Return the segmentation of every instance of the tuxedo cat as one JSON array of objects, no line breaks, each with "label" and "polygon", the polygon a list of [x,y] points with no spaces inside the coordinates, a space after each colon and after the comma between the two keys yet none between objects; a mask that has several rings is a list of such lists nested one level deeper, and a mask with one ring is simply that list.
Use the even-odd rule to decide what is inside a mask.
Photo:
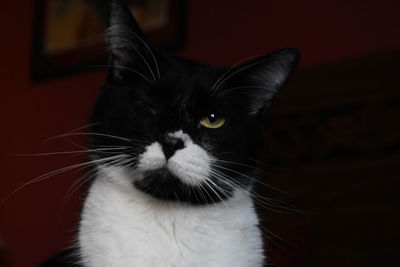
[{"label": "tuxedo cat", "polygon": [[85,200],[79,230],[76,255],[79,259],[76,266],[98,267],[259,267],[264,265],[263,243],[258,220],[251,197],[251,191],[255,175],[250,159],[255,157],[262,141],[265,118],[271,102],[297,65],[299,54],[297,49],[283,49],[229,68],[217,68],[191,61],[166,55],[147,42],[146,38],[128,9],[118,1],[112,1],[107,36],[110,51],[109,76],[103,87],[93,114],[90,138],[91,160],[96,163],[96,175]]}]

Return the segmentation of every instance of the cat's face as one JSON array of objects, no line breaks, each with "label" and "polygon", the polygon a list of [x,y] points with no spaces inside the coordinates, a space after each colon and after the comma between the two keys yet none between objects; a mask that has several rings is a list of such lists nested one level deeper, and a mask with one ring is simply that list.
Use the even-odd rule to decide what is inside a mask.
[{"label": "cat's face", "polygon": [[252,183],[253,173],[251,159],[255,157],[261,141],[262,131],[262,120],[273,97],[285,82],[297,62],[298,52],[294,49],[285,49],[232,68],[214,68],[198,63],[166,56],[150,46],[127,9],[116,2],[112,4],[108,36],[111,50],[110,73],[94,112],[91,140],[91,145],[96,152],[92,154],[103,166],[123,169],[124,179],[129,179],[130,185],[158,199],[185,202],[197,205],[214,203],[228,199],[233,196],[235,190],[247,190]]}]

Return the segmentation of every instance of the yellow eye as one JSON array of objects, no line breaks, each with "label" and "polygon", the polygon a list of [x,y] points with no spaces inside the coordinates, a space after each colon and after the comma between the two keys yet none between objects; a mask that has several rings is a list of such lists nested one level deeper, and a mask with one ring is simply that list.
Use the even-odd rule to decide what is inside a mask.
[{"label": "yellow eye", "polygon": [[213,113],[201,119],[200,122],[204,127],[211,128],[213,129],[222,127],[225,123],[226,119],[217,115]]}]

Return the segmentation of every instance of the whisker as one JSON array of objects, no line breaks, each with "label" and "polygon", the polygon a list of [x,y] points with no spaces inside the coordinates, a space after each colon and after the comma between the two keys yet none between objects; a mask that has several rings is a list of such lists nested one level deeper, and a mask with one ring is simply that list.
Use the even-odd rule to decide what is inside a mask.
[{"label": "whisker", "polygon": [[[107,148],[89,149],[84,150],[66,151],[47,152],[45,153],[34,153],[20,154],[16,154],[14,155],[21,156],[42,156],[57,155],[76,154],[94,152],[100,152],[111,153],[106,151],[119,150],[123,150],[131,147],[112,147],[114,148],[109,147],[111,148]],[[110,152],[113,153],[121,153],[117,151],[118,152]]]},{"label": "whisker", "polygon": [[263,172],[266,172],[266,170],[250,165],[242,163],[232,161],[217,159],[219,158],[214,158],[214,161],[219,162],[235,165],[241,166],[256,170]]},{"label": "whisker", "polygon": [[[59,219],[58,221],[60,222],[63,211],[65,208],[69,200],[76,191],[84,184],[92,179],[96,176],[98,170],[95,168],[89,172],[81,178],[75,181],[70,187],[67,193],[65,194],[61,204]],[[130,162],[132,159],[121,161],[121,157],[116,159],[111,161],[111,162],[102,163],[100,164],[108,166],[112,165],[119,164],[124,164]],[[133,163],[126,165],[125,167],[132,165]]]},{"label": "whisker", "polygon": [[[289,251],[278,243],[278,242],[269,236],[267,235],[270,234],[274,236],[274,237],[279,239],[281,241],[286,244],[289,244],[288,241],[285,240],[281,238],[269,230],[265,227],[260,224],[257,226],[262,230],[263,234],[268,240],[269,241],[276,246],[285,252],[288,253]],[[293,247],[292,245],[289,246]]]},{"label": "whisker", "polygon": [[271,164],[269,164],[265,162],[259,161],[255,159],[249,157],[247,158],[257,164],[262,165],[269,168],[276,169],[280,170],[284,168],[282,168]]},{"label": "whisker", "polygon": [[[81,178],[76,180],[70,187],[68,191],[66,192],[61,204],[61,209],[62,211],[64,207],[68,201],[68,200],[79,187],[85,183],[89,179],[93,178],[97,172],[98,171],[94,168]],[[75,188],[76,185],[78,185],[76,189]],[[83,183],[80,183],[81,182]]]},{"label": "whisker", "polygon": [[217,168],[223,169],[234,173],[247,178],[251,180],[252,181],[258,182],[272,189],[282,193],[286,193],[285,192],[273,186],[263,183],[259,181],[253,177],[251,177],[247,175],[234,170],[226,167],[221,166],[217,164],[211,163],[211,165]]},{"label": "whisker", "polygon": [[246,194],[251,194],[249,190],[249,188],[244,187],[238,184],[233,181],[230,181],[228,177],[222,173],[215,170],[212,173],[212,175],[219,179],[219,181],[223,182],[224,183],[230,187],[234,189],[242,191],[248,193]]},{"label": "whisker", "polygon": [[155,76],[150,66],[142,54],[130,41],[125,38],[123,39],[128,43],[130,47],[134,49],[135,51],[139,56],[145,64],[150,72],[150,73],[152,76],[153,80],[156,80]]},{"label": "whisker", "polygon": [[[229,196],[226,191],[227,191],[227,190],[218,185],[216,182],[212,181],[212,179],[208,179],[209,182],[213,184],[211,185],[214,185],[217,190],[225,197],[227,198],[225,199],[229,199]],[[222,202],[222,199],[221,200]]]},{"label": "whisker", "polygon": [[266,205],[271,208],[276,209],[275,211],[282,213],[290,214],[295,213],[304,213],[306,212],[295,207],[289,203],[276,199],[270,198],[266,198],[258,194],[254,194],[255,199],[256,197],[257,204],[261,204]]},{"label": "whisker", "polygon": [[223,203],[226,207],[226,203],[225,202],[220,195],[216,191],[212,186],[213,184],[215,187],[215,183],[214,183],[209,179],[204,179],[204,183],[205,181],[204,185],[205,185],[220,199],[221,203]]},{"label": "whisker", "polygon": [[280,240],[280,241],[293,248],[298,248],[297,246],[293,244],[282,238],[276,234],[272,232],[273,231],[266,229],[268,228],[263,227],[263,231],[264,230],[276,238]]},{"label": "whisker", "polygon": [[214,90],[218,88],[219,86],[220,81],[226,76],[224,75],[228,75],[229,72],[234,70],[235,68],[239,66],[243,63],[250,60],[251,59],[258,57],[256,56],[251,56],[241,60],[232,66],[227,69],[218,79],[213,85],[211,88],[211,90]]},{"label": "whisker", "polygon": [[139,39],[149,52],[152,57],[153,60],[157,71],[158,77],[160,80],[160,73],[158,65],[155,57],[151,49],[145,41],[137,34],[127,27],[125,25],[125,28],[137,38]]},{"label": "whisker", "polygon": [[67,133],[51,137],[46,140],[50,140],[58,138],[70,136],[73,136],[78,135],[76,136],[85,135],[93,135],[107,137],[112,138],[129,142],[133,141],[134,140],[118,136],[108,134],[91,132],[75,132],[71,133]]},{"label": "whisker", "polygon": [[100,122],[95,122],[93,123],[87,124],[83,126],[79,127],[69,131],[67,132],[76,132],[76,131],[92,127],[92,126],[100,124]]},{"label": "whisker", "polygon": [[[68,131],[67,133],[71,133],[76,131],[84,129],[89,128],[92,126],[99,124],[99,122],[94,122],[96,123],[87,124],[83,126],[81,126],[79,127]],[[52,140],[55,137],[51,137],[46,139],[39,145],[41,146],[45,145],[48,141]]]},{"label": "whisker", "polygon": [[97,170],[95,169],[93,169],[81,178],[76,180],[70,187],[66,193],[65,193],[61,203],[60,206],[60,210],[58,218],[58,223],[60,223],[63,212],[68,202],[75,192],[79,190],[84,184],[93,178],[94,178],[97,172]]},{"label": "whisker", "polygon": [[219,84],[213,89],[218,89],[222,85],[229,79],[240,72],[241,72],[260,63],[260,61],[259,61],[246,65],[240,67],[236,70],[220,81]]},{"label": "whisker", "polygon": [[228,180],[230,179],[225,174],[220,172],[216,170],[212,170],[211,173],[222,182],[235,189],[239,190],[244,191],[249,194],[258,205],[269,210],[276,212],[288,214],[295,212],[297,213],[302,211],[289,206],[286,206],[290,204],[283,201],[278,200],[270,198],[263,197],[259,195],[254,192],[249,191],[248,188],[245,188],[238,184],[232,180]]},{"label": "whisker", "polygon": [[203,195],[203,190],[205,190],[203,185],[202,184],[198,184],[197,187],[199,190],[200,196],[202,200],[206,203],[208,202],[204,194]]},{"label": "whisker", "polygon": [[134,69],[127,67],[123,66],[113,65],[102,64],[100,65],[86,65],[86,67],[90,67],[107,68],[114,68],[123,70],[127,70],[132,72],[138,75],[145,80],[150,84],[153,84],[151,80],[148,79],[145,75],[138,71]]},{"label": "whisker", "polygon": [[71,170],[78,168],[77,170],[82,169],[93,164],[96,164],[102,162],[107,161],[111,159],[124,156],[125,155],[118,155],[116,156],[111,156],[106,158],[94,160],[87,162],[75,164],[53,171],[50,172],[39,176],[27,182],[16,189],[9,194],[2,200],[0,201],[0,205],[3,205],[8,199],[27,186],[37,182],[43,181],[44,180],[55,175]]},{"label": "whisker", "polygon": [[[214,204],[214,200],[213,199],[206,189],[208,188],[203,187],[208,184],[204,183],[199,185],[201,186],[199,187],[203,188],[205,193],[208,197],[212,204]],[[206,201],[207,203],[209,202],[207,201]]]},{"label": "whisker", "polygon": [[265,89],[265,87],[259,86],[238,86],[240,87],[235,87],[226,89],[222,91],[216,93],[216,96],[219,97],[228,95],[233,92],[238,92],[244,95],[248,93],[247,92],[243,90],[239,90],[242,89]]}]

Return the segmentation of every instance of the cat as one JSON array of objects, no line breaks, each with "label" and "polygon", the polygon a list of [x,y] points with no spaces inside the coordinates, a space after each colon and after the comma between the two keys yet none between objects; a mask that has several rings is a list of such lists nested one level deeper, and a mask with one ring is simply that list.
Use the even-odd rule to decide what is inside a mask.
[{"label": "cat", "polygon": [[299,60],[299,50],[292,48],[282,49],[229,68],[221,67],[216,68],[200,63],[167,55],[150,44],[127,7],[119,1],[115,0],[110,4],[109,27],[106,34],[109,45],[109,73],[93,112],[90,134],[91,160],[96,163],[96,176],[90,187],[84,203],[77,244],[77,256],[80,260],[73,266],[100,267],[259,267],[265,263],[262,238],[251,195],[255,172],[249,158],[255,158],[261,143],[266,119],[271,102],[291,75]]}]

